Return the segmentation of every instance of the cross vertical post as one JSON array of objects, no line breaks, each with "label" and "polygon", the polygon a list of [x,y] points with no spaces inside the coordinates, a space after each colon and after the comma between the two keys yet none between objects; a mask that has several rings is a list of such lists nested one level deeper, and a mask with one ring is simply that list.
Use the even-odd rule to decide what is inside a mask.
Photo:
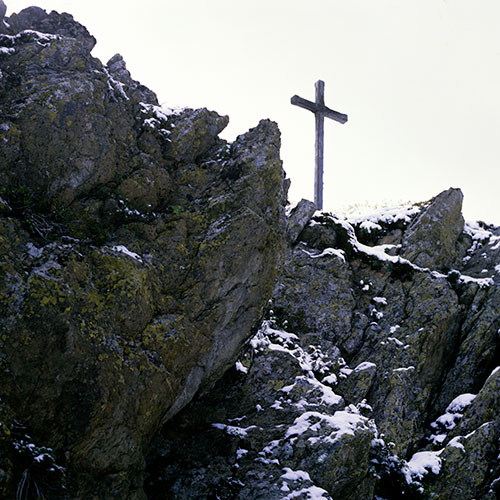
[{"label": "cross vertical post", "polygon": [[[320,112],[315,112],[315,119],[316,123],[315,130],[315,171],[314,194],[314,201],[318,210],[323,209],[323,174],[324,168],[323,164],[324,156],[324,115]],[[315,95],[316,105],[319,106],[324,105],[324,82],[320,80],[315,83]]]},{"label": "cross vertical post", "polygon": [[315,84],[316,93],[315,98],[315,102],[311,102],[296,95],[291,98],[291,104],[307,109],[315,114],[315,120],[316,124],[315,129],[316,134],[315,139],[315,172],[314,195],[314,201],[318,210],[323,210],[323,162],[324,140],[324,118],[326,117],[343,124],[348,120],[348,116],[330,109],[324,105],[324,81],[318,80]]}]

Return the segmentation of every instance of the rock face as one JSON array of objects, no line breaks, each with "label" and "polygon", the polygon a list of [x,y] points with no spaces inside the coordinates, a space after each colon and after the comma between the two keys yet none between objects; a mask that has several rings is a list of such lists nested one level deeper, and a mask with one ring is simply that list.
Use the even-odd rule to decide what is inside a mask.
[{"label": "rock face", "polygon": [[430,499],[449,500],[460,498],[491,500],[500,498],[499,438],[500,322],[500,229],[482,224],[464,224],[461,214],[462,192],[451,188],[424,205],[384,211],[371,217],[347,220],[326,214],[310,214],[308,224],[302,220],[308,205],[303,202],[290,213],[289,244],[266,323],[243,351],[239,361],[212,390],[191,403],[157,437],[149,459],[147,489],[150,499],[178,498],[265,499]]},{"label": "rock face", "polygon": [[160,108],[153,92],[132,79],[120,55],[113,57],[106,67],[89,54],[96,40],[68,14],[49,13],[34,7],[7,18],[7,33],[0,36],[0,494],[4,498],[30,498],[37,489],[46,498],[142,500],[144,458],[153,435],[200,391],[208,389],[233,364],[244,342],[257,331],[275,283],[284,244],[286,185],[279,155],[280,135],[276,124],[265,120],[230,144],[218,137],[229,119],[207,109],[174,111]]}]

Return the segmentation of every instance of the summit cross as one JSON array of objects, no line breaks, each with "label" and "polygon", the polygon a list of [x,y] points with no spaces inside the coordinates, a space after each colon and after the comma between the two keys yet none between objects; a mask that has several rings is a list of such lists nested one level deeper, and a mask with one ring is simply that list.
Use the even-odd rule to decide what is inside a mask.
[{"label": "summit cross", "polygon": [[324,101],[324,81],[318,80],[315,84],[316,94],[316,98],[315,102],[304,99],[296,95],[291,98],[291,104],[307,109],[315,114],[316,127],[315,128],[316,133],[315,144],[315,172],[314,195],[314,202],[318,210],[323,210],[323,161],[324,139],[324,118],[326,117],[343,124],[348,120],[348,115],[332,110],[325,106]]}]

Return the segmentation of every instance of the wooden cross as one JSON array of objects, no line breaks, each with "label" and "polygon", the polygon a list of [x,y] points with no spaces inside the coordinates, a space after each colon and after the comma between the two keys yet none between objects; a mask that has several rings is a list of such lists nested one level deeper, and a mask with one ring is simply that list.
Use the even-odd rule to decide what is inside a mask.
[{"label": "wooden cross", "polygon": [[324,82],[319,80],[315,83],[316,93],[316,101],[312,102],[296,95],[291,98],[291,104],[299,106],[308,110],[315,114],[316,128],[315,151],[315,172],[314,201],[318,210],[323,210],[323,160],[324,138],[324,117],[332,119],[343,124],[348,120],[348,116],[330,109],[324,105]]}]

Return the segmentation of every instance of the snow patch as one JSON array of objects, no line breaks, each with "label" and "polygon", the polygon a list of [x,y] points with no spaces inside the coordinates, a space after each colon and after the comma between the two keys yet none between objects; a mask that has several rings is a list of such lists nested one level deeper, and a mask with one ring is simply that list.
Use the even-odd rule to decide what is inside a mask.
[{"label": "snow patch", "polygon": [[430,471],[435,474],[439,474],[441,467],[441,460],[439,456],[442,450],[436,452],[432,451],[424,451],[415,453],[407,464],[407,468],[404,472],[408,484],[412,483],[415,479],[421,479]]},{"label": "snow patch", "polygon": [[253,425],[245,428],[234,426],[218,423],[213,423],[212,427],[222,430],[228,434],[239,437],[246,437],[249,431],[257,428],[257,426]]},{"label": "snow patch", "polygon": [[43,248],[37,248],[33,243],[29,242],[26,245],[28,249],[28,254],[33,258],[38,258],[42,256],[43,252]]},{"label": "snow patch", "polygon": [[458,396],[450,403],[446,409],[446,412],[453,413],[462,412],[465,407],[471,404],[476,397],[476,394],[467,393]]},{"label": "snow patch", "polygon": [[354,436],[356,429],[362,427],[366,427],[367,419],[361,415],[342,410],[336,412],[332,415],[328,415],[315,411],[308,411],[296,418],[293,425],[287,430],[286,437],[297,436],[302,434],[308,431],[317,432],[323,427],[329,427],[333,430],[329,435],[322,439],[326,442],[334,443],[344,435],[350,435]]},{"label": "snow patch", "polygon": [[321,258],[327,256],[334,256],[341,260],[341,261],[345,262],[345,253],[343,250],[339,249],[329,248],[324,249],[321,253],[316,255],[316,254],[309,252],[304,249],[302,249],[302,251],[312,258]]},{"label": "snow patch", "polygon": [[358,373],[365,370],[369,369],[373,367],[376,368],[376,364],[371,362],[363,362],[361,363],[355,367],[354,372]]},{"label": "snow patch", "polygon": [[240,373],[247,374],[248,372],[248,368],[243,365],[240,361],[237,361],[235,365],[236,370],[242,372]]},{"label": "snow patch", "polygon": [[309,480],[310,481],[311,479],[308,473],[304,471],[300,470],[294,471],[291,469],[286,467],[282,469],[286,472],[280,477],[283,479],[294,480],[292,481],[300,480],[305,481]]},{"label": "snow patch", "polygon": [[142,263],[143,261],[140,255],[127,249],[124,245],[116,245],[111,247],[111,250],[122,253]]}]

